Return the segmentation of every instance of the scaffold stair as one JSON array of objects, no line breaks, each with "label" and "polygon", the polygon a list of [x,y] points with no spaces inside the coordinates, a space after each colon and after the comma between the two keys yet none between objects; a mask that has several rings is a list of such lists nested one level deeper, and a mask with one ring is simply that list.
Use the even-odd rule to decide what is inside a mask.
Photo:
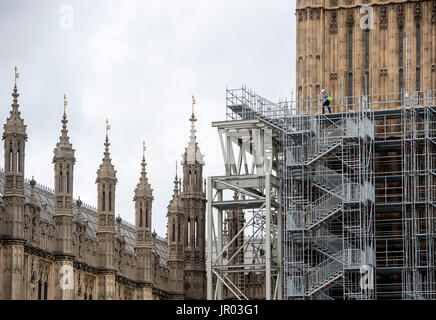
[{"label": "scaffold stair", "polygon": [[305,296],[311,296],[317,292],[341,278],[343,274],[343,265],[342,260],[343,252],[341,251],[334,255],[334,257],[327,259],[307,273],[307,289],[305,292]]}]

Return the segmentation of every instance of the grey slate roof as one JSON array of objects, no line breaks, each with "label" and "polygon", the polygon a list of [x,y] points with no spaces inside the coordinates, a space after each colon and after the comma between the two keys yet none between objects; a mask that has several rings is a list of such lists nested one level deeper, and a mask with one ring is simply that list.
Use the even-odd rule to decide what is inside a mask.
[{"label": "grey slate roof", "polygon": [[[35,200],[41,208],[41,220],[50,224],[53,224],[53,211],[54,194],[53,190],[38,184],[35,187]],[[82,220],[88,220],[87,236],[96,240],[97,216],[97,209],[85,203],[83,203],[81,207],[81,212]],[[127,253],[134,254],[134,225],[122,220],[121,227],[121,232],[125,237]],[[160,264],[163,268],[167,266],[167,241],[163,238],[157,235],[156,240],[156,250],[160,257]],[[30,191],[31,189],[29,180],[25,179],[25,192],[26,202],[29,202],[30,198]],[[0,197],[1,195],[0,203],[2,203],[3,195],[4,173],[1,169],[0,174]],[[73,211],[76,216],[77,214],[77,206],[75,200],[73,203]]]}]

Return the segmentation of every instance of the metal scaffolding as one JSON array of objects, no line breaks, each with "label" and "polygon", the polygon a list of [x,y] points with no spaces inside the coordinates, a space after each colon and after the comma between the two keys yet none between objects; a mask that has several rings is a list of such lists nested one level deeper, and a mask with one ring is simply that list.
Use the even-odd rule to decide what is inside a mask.
[{"label": "metal scaffolding", "polygon": [[[265,279],[265,297],[282,299],[435,299],[436,165],[436,91],[406,92],[394,94],[335,98],[331,107],[334,113],[322,114],[322,99],[272,102],[244,88],[227,91],[227,121],[213,124],[218,128],[225,165],[225,176],[209,178],[208,236],[209,253],[213,253],[212,246],[216,244],[215,252],[208,261],[208,298],[253,298],[248,292],[247,278],[250,272],[264,273]],[[253,237],[259,234],[260,264],[252,264],[244,252]],[[231,200],[223,200],[223,190],[230,191]],[[222,285],[229,289],[230,295],[222,295]],[[238,160],[234,159],[234,148],[240,149]],[[224,253],[233,253],[229,260],[221,258]],[[251,155],[252,161],[247,160],[247,154]]]}]

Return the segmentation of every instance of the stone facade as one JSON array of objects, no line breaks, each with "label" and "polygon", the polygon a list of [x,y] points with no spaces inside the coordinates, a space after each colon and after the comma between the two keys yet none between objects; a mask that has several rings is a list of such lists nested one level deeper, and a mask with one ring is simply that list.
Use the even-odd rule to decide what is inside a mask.
[{"label": "stone facade", "polygon": [[67,116],[64,112],[60,139],[55,148],[53,160],[55,183],[54,190],[38,185],[35,180],[25,180],[25,144],[27,140],[26,127],[19,111],[17,86],[15,84],[11,114],[4,127],[5,169],[0,175],[0,183],[2,190],[0,206],[0,299],[29,300],[95,300],[204,299],[206,279],[205,266],[205,183],[202,176],[204,161],[197,144],[195,134],[195,115],[191,117],[192,126],[190,141],[182,158],[183,180],[176,178],[173,198],[168,207],[168,239],[163,239],[152,232],[152,214],[153,192],[147,178],[145,155],[145,145],[139,182],[134,192],[135,212],[135,225],[131,225],[115,215],[115,208],[117,178],[116,171],[111,162],[108,130],[106,135],[104,156],[97,173],[98,206],[94,208],[73,197],[75,155],[73,147],[69,140],[67,125]]},{"label": "stone facade", "polygon": [[[302,100],[320,98],[320,92],[324,87],[331,97],[335,98],[363,94],[377,94],[382,95],[409,90],[419,91],[436,88],[436,52],[434,45],[436,38],[436,2],[427,0],[297,0],[297,97]],[[369,5],[373,10],[373,29],[362,28],[361,23],[369,22],[365,17],[368,11],[361,8]],[[344,100],[334,101],[334,105],[345,104]],[[342,112],[339,108],[333,108],[332,112]]]}]

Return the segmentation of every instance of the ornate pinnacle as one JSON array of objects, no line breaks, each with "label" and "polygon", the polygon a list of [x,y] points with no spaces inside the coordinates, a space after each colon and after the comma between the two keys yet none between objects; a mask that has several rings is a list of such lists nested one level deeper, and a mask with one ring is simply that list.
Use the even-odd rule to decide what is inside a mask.
[{"label": "ornate pinnacle", "polygon": [[110,129],[109,121],[110,120],[106,119],[106,134],[105,145],[105,150],[104,154],[105,158],[109,158],[110,156],[109,147],[110,145],[108,137],[108,133]]},{"label": "ornate pinnacle", "polygon": [[144,139],[143,144],[143,155],[142,164],[141,162],[142,169],[141,173],[145,178],[146,172],[146,163],[145,158],[146,144]]},{"label": "ornate pinnacle", "polygon": [[178,162],[176,159],[176,173],[174,183],[174,193],[177,194],[178,194],[178,189],[179,191],[178,186]]}]

